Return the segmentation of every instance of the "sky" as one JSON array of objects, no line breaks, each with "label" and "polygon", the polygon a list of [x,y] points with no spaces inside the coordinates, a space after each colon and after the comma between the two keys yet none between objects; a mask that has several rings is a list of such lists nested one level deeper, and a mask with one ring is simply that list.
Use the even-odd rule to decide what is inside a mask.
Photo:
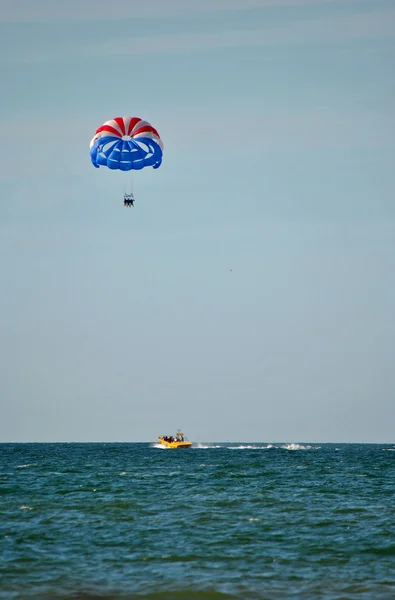
[{"label": "sky", "polygon": [[[0,442],[150,441],[181,428],[192,441],[333,442],[394,442],[395,392],[395,164],[395,5],[393,0],[164,0],[35,0],[0,0]],[[148,168],[134,174],[135,208],[124,209],[123,196],[129,175],[91,166],[88,145],[99,125],[122,114],[143,117],[158,129],[164,144],[163,165],[157,170]]]}]

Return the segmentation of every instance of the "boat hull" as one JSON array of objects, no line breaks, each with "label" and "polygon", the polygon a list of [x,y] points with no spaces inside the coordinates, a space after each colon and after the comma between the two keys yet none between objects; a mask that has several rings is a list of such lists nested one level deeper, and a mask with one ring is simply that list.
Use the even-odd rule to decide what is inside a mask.
[{"label": "boat hull", "polygon": [[163,438],[159,437],[158,438],[159,442],[163,445],[169,448],[181,449],[184,448],[189,448],[192,446],[192,442],[186,441],[166,442]]}]

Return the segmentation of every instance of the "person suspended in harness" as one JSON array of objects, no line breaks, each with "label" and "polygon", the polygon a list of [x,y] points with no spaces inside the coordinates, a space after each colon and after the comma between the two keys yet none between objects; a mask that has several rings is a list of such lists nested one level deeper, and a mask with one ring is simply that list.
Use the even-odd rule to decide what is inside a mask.
[{"label": "person suspended in harness", "polygon": [[134,206],[134,203],[135,199],[133,193],[127,194],[126,192],[124,195],[124,206],[129,206],[127,207]]}]

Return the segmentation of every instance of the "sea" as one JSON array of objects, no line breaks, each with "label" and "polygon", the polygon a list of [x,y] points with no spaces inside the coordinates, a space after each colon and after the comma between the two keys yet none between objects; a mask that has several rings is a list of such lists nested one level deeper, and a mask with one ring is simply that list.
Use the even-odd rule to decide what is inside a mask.
[{"label": "sea", "polygon": [[259,600],[395,600],[395,446],[390,444],[323,444],[307,443],[217,443],[197,444],[189,450],[165,449],[156,443],[62,443],[0,444],[0,600]]}]

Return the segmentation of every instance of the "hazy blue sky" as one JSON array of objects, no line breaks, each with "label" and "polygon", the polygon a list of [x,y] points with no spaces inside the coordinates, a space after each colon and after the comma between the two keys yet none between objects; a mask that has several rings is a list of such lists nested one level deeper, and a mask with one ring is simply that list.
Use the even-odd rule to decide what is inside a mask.
[{"label": "hazy blue sky", "polygon": [[[157,0],[146,2],[134,0],[1,0],[0,5],[0,275],[0,441],[146,441],[180,427],[194,441],[393,441],[395,408],[395,5],[393,0]],[[118,115],[138,115],[158,128],[165,146],[162,168],[145,170],[135,175],[136,208],[123,208],[124,175],[91,166],[88,145],[99,124]]]}]

